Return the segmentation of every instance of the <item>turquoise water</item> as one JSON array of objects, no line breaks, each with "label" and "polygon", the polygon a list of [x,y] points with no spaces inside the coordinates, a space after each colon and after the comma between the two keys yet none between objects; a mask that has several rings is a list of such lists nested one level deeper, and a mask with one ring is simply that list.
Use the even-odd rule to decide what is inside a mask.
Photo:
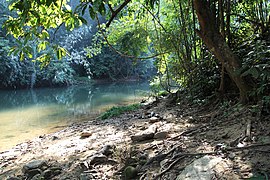
[{"label": "turquoise water", "polygon": [[89,85],[64,88],[45,88],[30,90],[0,91],[0,151],[10,148],[19,143],[43,134],[53,132],[58,130],[58,127],[62,127],[76,122],[88,120],[107,109],[116,105],[121,105],[139,102],[147,93],[149,88],[148,83],[140,83],[135,82],[131,83],[110,83],[94,85]]}]

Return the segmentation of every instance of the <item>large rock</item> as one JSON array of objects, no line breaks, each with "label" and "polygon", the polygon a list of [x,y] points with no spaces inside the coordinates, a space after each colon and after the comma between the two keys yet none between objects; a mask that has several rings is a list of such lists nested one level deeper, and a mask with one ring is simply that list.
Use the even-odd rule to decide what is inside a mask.
[{"label": "large rock", "polygon": [[225,160],[220,157],[208,156],[208,155],[196,160],[191,164],[186,167],[177,178],[177,180],[197,180],[195,179],[204,180],[210,180],[215,179],[215,173],[223,171],[225,171],[228,164]]},{"label": "large rock", "polygon": [[138,133],[135,135],[131,136],[131,140],[134,142],[139,142],[147,140],[153,139],[158,127],[156,126],[158,125],[154,124],[150,126],[149,127],[149,128],[143,131]]},{"label": "large rock", "polygon": [[48,166],[46,162],[47,161],[41,160],[36,160],[29,162],[30,163],[24,165],[22,169],[22,172],[25,173],[29,173],[30,170],[37,169],[43,170],[47,168],[48,168]]}]

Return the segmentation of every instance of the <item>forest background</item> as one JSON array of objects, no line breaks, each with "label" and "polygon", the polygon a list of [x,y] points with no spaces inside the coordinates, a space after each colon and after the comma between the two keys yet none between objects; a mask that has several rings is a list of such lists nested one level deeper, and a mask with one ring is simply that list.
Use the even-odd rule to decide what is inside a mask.
[{"label": "forest background", "polygon": [[186,0],[182,1],[164,0],[96,0],[82,1],[46,0],[33,1],[27,0],[15,0],[7,2],[2,0],[0,20],[1,25],[0,34],[0,68],[1,88],[26,88],[48,86],[59,86],[76,84],[86,77],[90,79],[148,79],[155,74],[151,81],[152,89],[155,93],[163,89],[169,93],[173,89],[187,92],[190,99],[200,103],[212,98],[237,100],[243,103],[254,103],[261,102],[268,107],[270,103],[270,27],[270,2],[266,0],[207,0]]}]

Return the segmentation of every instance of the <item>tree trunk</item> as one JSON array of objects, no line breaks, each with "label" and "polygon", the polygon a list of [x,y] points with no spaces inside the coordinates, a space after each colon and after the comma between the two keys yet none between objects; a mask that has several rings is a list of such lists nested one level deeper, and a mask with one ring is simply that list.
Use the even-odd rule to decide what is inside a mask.
[{"label": "tree trunk", "polygon": [[240,75],[240,74],[236,73],[236,72],[241,66],[240,60],[238,58],[232,51],[219,31],[216,27],[215,21],[215,17],[213,17],[211,11],[207,5],[208,2],[205,0],[194,0],[194,5],[200,26],[200,30],[197,30],[197,33],[201,38],[204,42],[208,48],[215,56],[224,66],[230,77],[235,83],[239,90],[240,94],[240,102],[243,103],[247,103],[248,101],[248,92],[250,88],[248,85]]}]

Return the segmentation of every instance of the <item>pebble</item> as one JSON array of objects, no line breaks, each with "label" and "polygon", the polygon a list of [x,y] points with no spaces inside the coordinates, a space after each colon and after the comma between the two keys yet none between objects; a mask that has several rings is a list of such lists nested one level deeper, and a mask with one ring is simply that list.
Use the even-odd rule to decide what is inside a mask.
[{"label": "pebble", "polygon": [[235,157],[236,156],[235,153],[230,153],[228,156],[229,159],[233,160]]},{"label": "pebble", "polygon": [[81,138],[86,138],[90,137],[93,133],[89,132],[83,132],[80,134]]}]

